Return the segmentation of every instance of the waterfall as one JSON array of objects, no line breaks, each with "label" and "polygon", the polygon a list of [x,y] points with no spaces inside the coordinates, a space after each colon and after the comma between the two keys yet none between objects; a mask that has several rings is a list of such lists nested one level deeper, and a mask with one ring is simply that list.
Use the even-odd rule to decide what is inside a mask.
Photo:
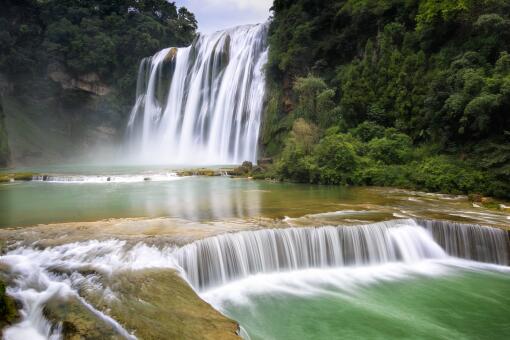
[{"label": "waterfall", "polygon": [[438,244],[449,254],[453,256],[483,262],[500,264],[505,265],[509,265],[509,255],[508,232],[501,229],[482,226],[456,223],[447,221],[429,220],[417,220],[418,223],[427,229],[431,233]]},{"label": "waterfall", "polygon": [[[134,338],[132,334],[103,311],[93,306],[82,297],[80,291],[91,289],[102,295],[106,302],[115,298],[115,294],[101,278],[111,276],[122,271],[132,271],[153,268],[179,270],[183,276],[202,296],[231,281],[260,273],[288,272],[293,270],[319,268],[337,268],[354,269],[364,266],[388,264],[392,268],[397,268],[404,263],[417,268],[427,260],[441,261],[449,265],[460,265],[458,261],[451,261],[453,256],[507,266],[510,252],[507,232],[496,228],[460,224],[444,221],[431,221],[403,219],[358,226],[330,226],[299,228],[265,229],[224,234],[199,240],[179,248],[169,245],[160,246],[116,240],[76,242],[52,247],[42,248],[36,245],[17,247],[0,256],[0,264],[9,270],[13,278],[7,292],[23,304],[21,321],[4,330],[7,339],[26,338],[60,338],[61,329],[45,318],[43,311],[49,301],[56,299],[76,298],[92,313],[125,338]],[[371,273],[381,267],[373,266],[368,269]],[[473,261],[460,264],[474,265]]]},{"label": "waterfall", "polygon": [[265,84],[263,67],[267,59],[267,24],[241,26],[208,35],[201,35],[187,48],[167,48],[144,60],[140,64],[137,85],[136,101],[130,116],[127,129],[130,152],[138,161],[156,163],[191,164],[231,164],[240,163],[245,160],[256,161],[258,139]]},{"label": "waterfall", "polygon": [[437,259],[448,258],[448,254],[461,257],[504,265],[508,264],[509,249],[506,232],[495,228],[465,225],[446,222],[420,222],[425,228],[413,220],[396,220],[361,226],[334,227],[267,229],[220,235],[191,243],[176,251],[175,256],[191,285],[200,290],[224,284],[230,281],[254,274],[294,270],[300,269],[371,265],[392,262],[413,262],[426,259]]}]

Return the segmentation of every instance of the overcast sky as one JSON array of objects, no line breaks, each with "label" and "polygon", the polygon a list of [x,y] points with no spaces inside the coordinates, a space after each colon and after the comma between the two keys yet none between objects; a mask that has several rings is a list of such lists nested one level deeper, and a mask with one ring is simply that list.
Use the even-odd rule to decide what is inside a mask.
[{"label": "overcast sky", "polygon": [[198,23],[198,31],[204,33],[210,33],[219,30],[239,25],[260,23],[266,21],[270,14],[269,9],[272,4],[272,0],[173,0],[178,7],[184,6],[194,13]]}]

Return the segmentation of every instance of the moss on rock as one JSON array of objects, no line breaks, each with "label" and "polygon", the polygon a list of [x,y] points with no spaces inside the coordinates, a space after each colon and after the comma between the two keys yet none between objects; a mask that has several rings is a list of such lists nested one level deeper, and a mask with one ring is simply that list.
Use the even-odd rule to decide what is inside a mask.
[{"label": "moss on rock", "polygon": [[110,307],[111,315],[129,329],[134,330],[136,336],[142,339],[240,339],[237,334],[238,326],[236,322],[221,314],[200,298],[186,282],[173,270],[152,269],[127,273],[118,277],[114,283],[118,299]]},{"label": "moss on rock", "polygon": [[14,173],[12,177],[14,180],[19,181],[30,181],[33,179],[34,173],[28,172],[23,172],[21,173]]},{"label": "moss on rock", "polygon": [[0,167],[5,167],[8,165],[10,158],[10,152],[7,133],[5,122],[2,101],[0,96]]},{"label": "moss on rock", "polygon": [[4,282],[0,280],[0,336],[1,336],[3,328],[13,323],[18,319],[19,315],[17,309],[15,300],[6,294],[6,286]]}]

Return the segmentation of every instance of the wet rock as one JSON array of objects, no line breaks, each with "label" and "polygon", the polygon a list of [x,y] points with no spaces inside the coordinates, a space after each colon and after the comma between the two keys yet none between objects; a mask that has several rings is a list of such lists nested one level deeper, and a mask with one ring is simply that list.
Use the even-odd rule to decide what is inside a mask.
[{"label": "wet rock", "polygon": [[241,166],[246,169],[251,170],[253,166],[252,162],[248,161],[244,161]]},{"label": "wet rock", "polygon": [[177,54],[178,49],[176,47],[172,47],[168,52],[165,57],[164,60],[165,63],[169,63],[173,62]]},{"label": "wet rock", "polygon": [[112,283],[116,288],[118,299],[111,304],[111,316],[129,329],[133,330],[137,337],[141,339],[229,339],[238,339],[238,326],[236,322],[227,318],[199,297],[191,287],[173,270],[149,269],[138,271],[130,272],[116,277]]},{"label": "wet rock", "polygon": [[10,325],[14,323],[19,319],[19,315],[18,311],[21,307],[16,301],[6,294],[6,286],[4,282],[0,280],[0,337],[2,333],[1,331],[5,326]]},{"label": "wet rock", "polygon": [[76,326],[76,325],[69,321],[66,320],[62,322],[62,335],[64,339],[70,338],[71,337],[78,333],[78,329]]},{"label": "wet rock", "polygon": [[248,161],[244,161],[241,166],[238,167],[232,170],[231,174],[235,176],[246,176],[250,174],[252,172],[253,166],[252,162]]},{"label": "wet rock", "polygon": [[267,158],[262,158],[257,161],[257,164],[260,166],[267,166],[273,164],[273,159],[269,157],[265,157]]},{"label": "wet rock", "polygon": [[251,173],[254,174],[259,174],[264,172],[264,168],[260,166],[259,167],[258,165],[253,167]]},{"label": "wet rock", "polygon": [[468,197],[471,202],[482,202],[482,200],[483,196],[481,194],[475,193],[471,193],[473,194],[469,194]]},{"label": "wet rock", "polygon": [[60,84],[63,89],[80,90],[91,93],[98,96],[103,96],[109,94],[112,89],[107,85],[102,82],[98,74],[94,72],[92,72],[75,77],[69,74],[64,66],[59,63],[53,63],[48,66],[47,73],[49,78],[55,82]]},{"label": "wet rock", "polygon": [[112,326],[108,324],[99,318],[90,311],[75,298],[68,299],[57,299],[49,301],[43,308],[43,316],[55,327],[61,326],[63,339],[121,339],[121,336],[114,330]]}]

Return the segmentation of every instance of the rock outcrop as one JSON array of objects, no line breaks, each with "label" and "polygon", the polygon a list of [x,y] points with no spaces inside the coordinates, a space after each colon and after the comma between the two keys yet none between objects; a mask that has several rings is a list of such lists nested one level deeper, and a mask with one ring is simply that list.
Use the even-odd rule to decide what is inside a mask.
[{"label": "rock outcrop", "polygon": [[55,82],[59,83],[63,89],[79,90],[87,92],[95,95],[102,96],[109,94],[111,91],[110,87],[102,82],[98,74],[94,72],[89,73],[75,77],[71,76],[62,64],[55,63],[48,66],[48,77]]},{"label": "rock outcrop", "polygon": [[5,124],[5,120],[4,116],[2,99],[2,95],[0,92],[0,167],[7,167],[8,164],[10,159],[10,152],[8,140],[7,131]]}]

